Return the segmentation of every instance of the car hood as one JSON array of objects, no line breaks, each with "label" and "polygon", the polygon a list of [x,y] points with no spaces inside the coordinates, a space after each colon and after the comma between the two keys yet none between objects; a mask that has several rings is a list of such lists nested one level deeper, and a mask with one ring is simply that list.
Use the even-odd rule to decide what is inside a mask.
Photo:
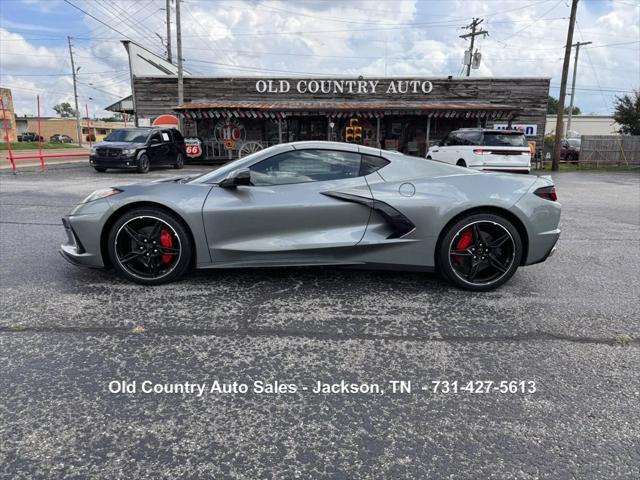
[{"label": "car hood", "polygon": [[144,146],[144,143],[124,142],[100,142],[92,144],[94,147],[99,148],[107,148],[105,147],[114,148],[126,149],[129,148],[139,148]]}]

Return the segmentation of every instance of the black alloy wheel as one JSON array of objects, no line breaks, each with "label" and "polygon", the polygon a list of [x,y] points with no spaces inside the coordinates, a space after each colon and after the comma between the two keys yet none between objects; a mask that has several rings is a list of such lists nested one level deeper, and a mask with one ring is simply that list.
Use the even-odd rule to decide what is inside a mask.
[{"label": "black alloy wheel", "polygon": [[500,216],[492,214],[476,214],[459,221],[446,232],[440,244],[440,251],[438,255],[438,268],[447,279],[461,288],[478,291],[491,290],[503,284],[512,277],[521,262],[522,254],[522,242],[516,228],[506,219]]},{"label": "black alloy wheel", "polygon": [[146,208],[130,211],[117,220],[111,229],[108,240],[109,254],[112,265],[123,276],[135,282],[150,285],[165,283],[176,279],[186,272],[191,264],[192,246],[190,237],[185,226],[180,220],[160,209]]},{"label": "black alloy wheel", "polygon": [[182,169],[184,166],[184,157],[182,153],[178,153],[177,156],[176,163],[174,164],[174,168],[177,169]]},{"label": "black alloy wheel", "polygon": [[139,157],[138,162],[138,167],[137,169],[138,173],[145,173],[149,172],[150,168],[150,164],[149,157],[145,154],[143,154]]}]

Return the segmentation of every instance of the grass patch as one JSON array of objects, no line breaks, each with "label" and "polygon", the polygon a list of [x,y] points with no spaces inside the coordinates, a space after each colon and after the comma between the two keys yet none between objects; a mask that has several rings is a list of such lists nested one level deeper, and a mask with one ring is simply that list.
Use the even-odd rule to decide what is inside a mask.
[{"label": "grass patch", "polygon": [[[12,151],[29,150],[38,150],[38,142],[11,142],[10,146],[11,146]],[[57,149],[78,148],[78,145],[74,144],[56,143],[46,142],[42,142],[42,149]],[[0,150],[7,150],[7,144],[4,142],[0,142]]]},{"label": "grass patch", "polygon": [[623,333],[625,334],[621,334],[616,337],[616,342],[622,345],[626,345],[630,343],[634,340],[634,338],[631,334],[627,333]]}]

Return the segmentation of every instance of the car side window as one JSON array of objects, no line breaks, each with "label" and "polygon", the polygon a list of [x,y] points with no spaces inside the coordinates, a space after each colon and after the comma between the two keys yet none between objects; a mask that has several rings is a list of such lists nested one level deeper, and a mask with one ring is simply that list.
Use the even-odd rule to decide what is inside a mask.
[{"label": "car side window", "polygon": [[161,136],[157,133],[152,135],[150,140],[150,144],[158,144],[162,142]]},{"label": "car side window", "polygon": [[461,141],[460,143],[458,136],[456,135],[458,134],[452,133],[448,135],[446,145],[449,146],[455,146],[460,145]]},{"label": "car side window", "polygon": [[469,145],[473,146],[475,145],[479,145],[481,140],[481,133],[477,132],[466,132],[459,134],[461,140],[460,145]]},{"label": "car side window", "polygon": [[360,176],[365,176],[370,174],[382,168],[390,163],[389,161],[383,158],[374,156],[366,155],[362,155],[360,170]]},{"label": "car side window", "polygon": [[178,142],[179,143],[184,143],[184,139],[181,133],[177,129],[173,129],[172,132],[174,141]]},{"label": "car side window", "polygon": [[171,141],[170,137],[169,132],[161,132],[161,134],[163,142],[171,142]]},{"label": "car side window", "polygon": [[296,150],[279,154],[268,158],[250,167],[252,184],[257,186],[262,185],[276,185],[323,181],[357,177],[361,175],[361,155],[357,153],[328,150]]}]

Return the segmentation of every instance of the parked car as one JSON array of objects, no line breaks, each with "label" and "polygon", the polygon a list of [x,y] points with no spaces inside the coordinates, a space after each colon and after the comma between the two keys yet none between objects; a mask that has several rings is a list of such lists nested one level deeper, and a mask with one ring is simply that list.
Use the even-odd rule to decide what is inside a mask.
[{"label": "parked car", "polygon": [[485,173],[369,147],[338,142],[312,141],[276,145],[253,153],[202,175],[115,186],[95,191],[62,220],[68,236],[60,253],[75,265],[112,268],[129,280],[150,286],[175,280],[191,268],[228,268],[306,265],[321,265],[438,271],[458,287],[479,291],[490,290],[506,282],[520,266],[543,262],[553,253],[559,236],[560,207],[551,177]]},{"label": "parked car", "polygon": [[44,140],[43,137],[34,132],[23,132],[22,134],[18,134],[17,138],[18,142],[35,142],[40,140],[40,141]]},{"label": "parked car", "polygon": [[571,162],[578,161],[580,153],[580,148],[581,138],[570,138],[568,139],[561,139],[560,159],[566,161]]},{"label": "parked car", "polygon": [[425,158],[465,167],[481,170],[487,170],[523,173],[529,173],[531,168],[531,151],[525,135],[520,130],[499,130],[475,128],[465,128],[450,132],[437,146],[430,147]]},{"label": "parked car", "polygon": [[53,134],[49,139],[50,142],[55,143],[73,143],[73,139],[69,136],[65,134]]},{"label": "parked car", "polygon": [[90,164],[99,172],[105,172],[107,168],[126,169],[134,169],[141,173],[147,173],[151,167],[160,166],[172,166],[177,169],[183,169],[186,150],[184,138],[178,130],[171,128],[123,128],[114,130],[101,142],[92,145],[90,156]]}]

